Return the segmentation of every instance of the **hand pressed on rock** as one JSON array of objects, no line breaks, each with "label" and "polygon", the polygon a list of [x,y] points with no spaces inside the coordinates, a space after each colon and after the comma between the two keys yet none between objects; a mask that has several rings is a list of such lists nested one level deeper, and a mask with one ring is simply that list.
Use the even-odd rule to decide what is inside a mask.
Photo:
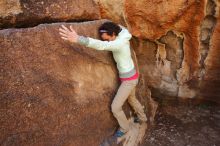
[{"label": "hand pressed on rock", "polygon": [[72,43],[78,42],[77,41],[79,36],[78,35],[74,29],[73,29],[71,25],[70,28],[71,29],[69,29],[63,25],[61,25],[61,27],[59,29],[59,34],[60,34],[62,39],[69,41]]}]

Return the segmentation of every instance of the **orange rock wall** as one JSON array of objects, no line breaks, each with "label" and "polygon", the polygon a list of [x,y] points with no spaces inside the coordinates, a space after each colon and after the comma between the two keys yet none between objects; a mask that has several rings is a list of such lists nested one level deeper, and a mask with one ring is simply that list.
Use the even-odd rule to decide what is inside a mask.
[{"label": "orange rock wall", "polygon": [[[216,40],[214,36],[219,26],[215,24],[217,23],[219,18],[219,0],[203,0],[199,1],[193,0],[181,0],[177,1],[173,0],[124,0],[123,3],[120,14],[122,19],[118,19],[114,14],[115,11],[120,11],[116,7],[114,1],[110,2],[106,5],[104,0],[99,0],[100,7],[106,11],[101,11],[101,16],[105,18],[111,19],[119,23],[126,25],[135,37],[133,40],[133,47],[137,54],[137,57],[139,61],[140,69],[145,76],[145,79],[152,91],[153,96],[160,97],[167,97],[171,96],[174,97],[189,98],[196,99],[194,98],[209,100],[210,96],[207,93],[203,95],[201,84],[204,84],[207,80],[203,78],[208,75],[209,69],[205,62],[210,61],[206,60],[210,50],[212,50],[213,46],[218,46],[218,41],[212,41]],[[218,90],[217,86],[220,82],[216,80],[216,75],[211,79],[215,82],[211,85],[217,87],[213,90]],[[214,101],[219,102],[220,95],[218,93]],[[214,70],[219,71],[216,67]]]}]

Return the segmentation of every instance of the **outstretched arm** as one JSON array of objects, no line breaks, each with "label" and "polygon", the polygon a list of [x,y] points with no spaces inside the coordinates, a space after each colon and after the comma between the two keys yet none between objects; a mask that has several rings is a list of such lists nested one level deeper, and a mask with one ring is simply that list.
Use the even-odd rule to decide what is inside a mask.
[{"label": "outstretched arm", "polygon": [[[126,36],[121,39],[117,39],[113,41],[103,41],[95,39],[89,37],[79,36],[74,29],[70,25],[70,29],[69,29],[63,25],[59,28],[60,34],[62,39],[69,41],[72,43],[78,43],[87,47],[89,47],[98,50],[103,50],[114,51],[120,48],[121,46],[122,45],[131,38],[131,34],[126,30],[125,29],[123,34]],[[129,37],[126,39],[124,38]]]}]

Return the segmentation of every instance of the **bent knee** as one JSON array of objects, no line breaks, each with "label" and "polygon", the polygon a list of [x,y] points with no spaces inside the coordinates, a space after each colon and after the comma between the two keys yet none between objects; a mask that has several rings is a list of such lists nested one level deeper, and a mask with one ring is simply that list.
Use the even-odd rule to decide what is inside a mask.
[{"label": "bent knee", "polygon": [[121,109],[122,111],[122,107],[117,105],[117,104],[113,102],[111,105],[111,110],[113,113],[114,114],[118,113],[118,111],[119,113]]}]

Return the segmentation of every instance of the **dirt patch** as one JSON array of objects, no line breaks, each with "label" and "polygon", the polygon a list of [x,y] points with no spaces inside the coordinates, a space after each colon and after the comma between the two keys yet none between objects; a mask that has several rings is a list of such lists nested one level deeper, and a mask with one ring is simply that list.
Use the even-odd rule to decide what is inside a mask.
[{"label": "dirt patch", "polygon": [[141,146],[220,146],[220,141],[219,137],[220,133],[220,107],[215,105],[206,104],[194,105],[186,106],[182,105],[174,106],[164,106],[160,108],[157,114],[155,121],[155,125],[153,129],[146,135],[145,142]]}]

